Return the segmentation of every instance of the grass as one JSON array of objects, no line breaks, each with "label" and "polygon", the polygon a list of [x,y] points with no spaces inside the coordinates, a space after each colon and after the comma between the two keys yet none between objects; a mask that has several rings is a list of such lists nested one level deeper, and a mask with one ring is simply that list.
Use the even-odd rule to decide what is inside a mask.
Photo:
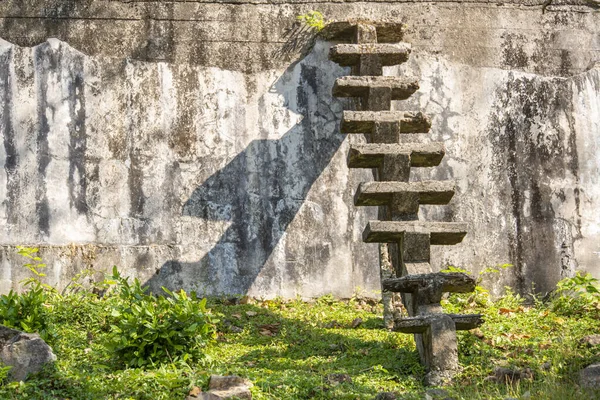
[{"label": "grass", "polygon": [[[341,301],[325,296],[313,302],[241,299],[231,300],[209,299],[208,306],[219,320],[217,341],[205,349],[209,357],[199,362],[176,362],[139,369],[119,367],[105,345],[110,317],[108,300],[89,294],[75,293],[61,299],[54,297],[47,306],[51,311],[51,334],[48,339],[59,359],[56,363],[23,383],[6,383],[0,386],[0,399],[183,399],[194,386],[206,389],[210,374],[236,374],[250,379],[254,384],[252,390],[254,399],[371,399],[381,391],[397,392],[404,399],[423,399],[426,388],[422,384],[424,371],[419,362],[412,336],[383,330],[382,307],[375,301],[357,298]],[[525,306],[520,297],[508,292],[505,297],[493,303],[475,296],[456,295],[444,303],[448,310],[465,312],[484,311],[486,323],[477,330],[459,333],[459,358],[464,370],[446,390],[455,399],[503,399],[510,397],[525,399],[581,399],[600,398],[598,393],[587,393],[577,386],[579,369],[600,360],[600,347],[586,347],[579,342],[586,335],[600,332],[600,308],[580,310],[574,306],[557,313],[551,303]],[[498,366],[532,370],[533,379],[519,381],[513,384],[498,383],[488,378]],[[326,377],[335,373],[349,374],[352,383],[331,384]],[[354,329],[352,324],[359,317],[363,322]]]}]

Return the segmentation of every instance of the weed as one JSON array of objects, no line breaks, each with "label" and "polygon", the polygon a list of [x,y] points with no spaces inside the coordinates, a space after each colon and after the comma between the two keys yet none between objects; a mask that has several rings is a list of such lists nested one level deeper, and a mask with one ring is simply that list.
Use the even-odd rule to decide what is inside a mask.
[{"label": "weed", "polygon": [[326,25],[326,23],[323,14],[318,11],[309,11],[308,13],[301,15],[297,16],[296,19],[301,22],[310,27],[320,32]]},{"label": "weed", "polygon": [[583,275],[578,271],[575,276],[571,278],[565,278],[557,283],[557,288],[551,296],[551,308],[557,313],[564,315],[575,315],[583,313],[593,313],[600,314],[600,282],[588,273]]}]

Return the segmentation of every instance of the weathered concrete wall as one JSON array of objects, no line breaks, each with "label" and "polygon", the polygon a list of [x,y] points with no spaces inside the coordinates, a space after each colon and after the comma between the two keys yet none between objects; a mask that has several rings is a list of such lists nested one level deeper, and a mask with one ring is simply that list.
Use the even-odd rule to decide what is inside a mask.
[{"label": "weathered concrete wall", "polygon": [[554,2],[543,11],[543,2],[488,3],[383,3],[255,4],[248,3],[72,1],[46,2],[5,1],[0,8],[0,72],[0,164],[5,166],[0,178],[0,291],[15,286],[23,275],[13,245],[38,243],[49,266],[49,282],[63,284],[80,268],[109,269],[114,263],[152,285],[196,289],[204,293],[246,293],[262,296],[314,296],[330,292],[347,297],[358,287],[371,293],[378,290],[377,248],[360,242],[360,233],[373,210],[356,209],[351,199],[358,182],[370,179],[370,172],[346,169],[345,156],[349,140],[337,133],[342,103],[330,95],[334,79],[347,72],[327,60],[328,43],[319,41],[310,49],[310,36],[294,25],[295,16],[316,8],[330,18],[383,17],[401,20],[409,25],[406,41],[413,43],[413,57],[404,67],[386,69],[386,74],[411,74],[421,77],[421,90],[410,101],[397,103],[397,109],[422,110],[434,119],[430,140],[444,140],[448,151],[441,168],[418,172],[415,178],[458,179],[458,193],[449,207],[427,206],[424,218],[470,222],[470,232],[463,245],[436,249],[433,258],[438,267],[450,264],[477,271],[486,266],[508,262],[517,265],[505,282],[526,291],[534,281],[541,291],[579,268],[600,276],[600,69],[591,68],[600,57],[600,13],[585,3]]}]

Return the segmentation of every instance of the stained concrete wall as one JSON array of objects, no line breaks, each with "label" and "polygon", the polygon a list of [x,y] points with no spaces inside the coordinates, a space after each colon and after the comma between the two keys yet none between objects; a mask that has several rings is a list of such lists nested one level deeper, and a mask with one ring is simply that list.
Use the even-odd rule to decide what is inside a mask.
[{"label": "stained concrete wall", "polygon": [[592,2],[556,2],[514,1],[499,5],[481,2],[407,3],[400,1],[302,4],[270,3],[64,1],[4,1],[0,8],[0,82],[0,163],[5,167],[0,179],[0,291],[15,287],[24,275],[13,245],[38,244],[49,267],[48,282],[62,286],[81,269],[107,270],[114,264],[158,289],[161,285],[212,294],[245,293],[260,296],[315,296],[326,293],[348,296],[358,289],[373,294],[379,287],[376,245],[361,244],[360,233],[375,210],[354,208],[351,198],[358,182],[371,179],[369,171],[348,170],[344,164],[348,143],[364,140],[338,134],[341,109],[353,106],[330,96],[334,79],[349,72],[326,60],[330,42],[312,41],[312,35],[295,24],[295,16],[317,8],[330,18],[362,17],[395,19],[409,24],[405,40],[413,44],[413,56],[405,66],[386,69],[385,74],[409,74],[421,77],[421,91],[395,108],[423,111],[433,118],[432,134],[406,140],[444,140],[448,152],[440,168],[415,171],[415,179],[457,179],[458,191],[450,206],[423,206],[423,219],[469,221],[471,230],[462,245],[434,249],[434,266],[456,265],[475,272],[498,263],[513,263],[516,267],[494,286],[510,284],[525,292],[535,282],[539,290],[549,290],[556,281],[580,268],[600,277],[600,69],[592,67],[600,57],[600,15]]}]

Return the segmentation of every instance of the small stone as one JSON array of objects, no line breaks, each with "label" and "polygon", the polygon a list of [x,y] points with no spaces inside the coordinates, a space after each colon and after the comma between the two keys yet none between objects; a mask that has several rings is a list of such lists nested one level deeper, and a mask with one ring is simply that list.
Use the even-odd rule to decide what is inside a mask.
[{"label": "small stone", "polygon": [[352,321],[351,326],[354,330],[355,329],[362,324],[363,321],[362,318],[358,317],[359,318],[356,318]]},{"label": "small stone", "polygon": [[589,366],[580,371],[580,384],[583,388],[590,389],[600,389],[600,363],[589,365]]},{"label": "small stone", "polygon": [[342,383],[352,383],[352,378],[347,374],[330,374],[325,377],[325,382],[331,386],[336,386]]},{"label": "small stone", "polygon": [[252,311],[247,311],[246,314],[248,317],[253,317],[257,315],[259,313]]},{"label": "small stone", "polygon": [[340,325],[336,320],[333,320],[324,325],[324,328],[329,329],[337,328],[341,326]]},{"label": "small stone", "polygon": [[501,367],[497,367],[494,372],[494,380],[498,383],[506,383],[511,384],[523,379],[533,379],[533,373],[530,368],[525,368],[521,370],[514,369]]},{"label": "small stone", "polygon": [[540,368],[545,371],[551,370],[550,369],[552,364],[548,361],[548,362],[543,363]]},{"label": "small stone", "polygon": [[443,389],[435,388],[437,389],[430,389],[425,392],[425,399],[428,400],[450,400],[452,399],[447,391]]},{"label": "small stone", "polygon": [[216,399],[225,399],[236,398],[248,400],[252,400],[252,396],[250,389],[253,385],[251,381],[234,375],[228,376],[211,375],[209,385],[209,393],[216,396]]},{"label": "small stone", "polygon": [[232,326],[229,326],[229,331],[232,333],[239,333],[243,332],[243,328],[238,327],[234,325],[230,325]]},{"label": "small stone", "polygon": [[580,343],[587,346],[588,347],[600,346],[600,334],[593,334],[595,335],[590,335],[586,336],[581,339]]},{"label": "small stone", "polygon": [[397,400],[397,395],[393,392],[382,392],[378,394],[377,395],[374,399],[375,400]]},{"label": "small stone", "polygon": [[222,400],[222,398],[212,393],[208,392],[201,392],[194,396],[190,395],[186,397],[186,400]]},{"label": "small stone", "polygon": [[13,366],[9,372],[9,379],[16,381],[24,381],[29,374],[39,372],[45,364],[56,361],[56,357],[50,347],[40,338],[38,334],[29,334],[0,325],[0,358],[3,363],[8,366]]}]

